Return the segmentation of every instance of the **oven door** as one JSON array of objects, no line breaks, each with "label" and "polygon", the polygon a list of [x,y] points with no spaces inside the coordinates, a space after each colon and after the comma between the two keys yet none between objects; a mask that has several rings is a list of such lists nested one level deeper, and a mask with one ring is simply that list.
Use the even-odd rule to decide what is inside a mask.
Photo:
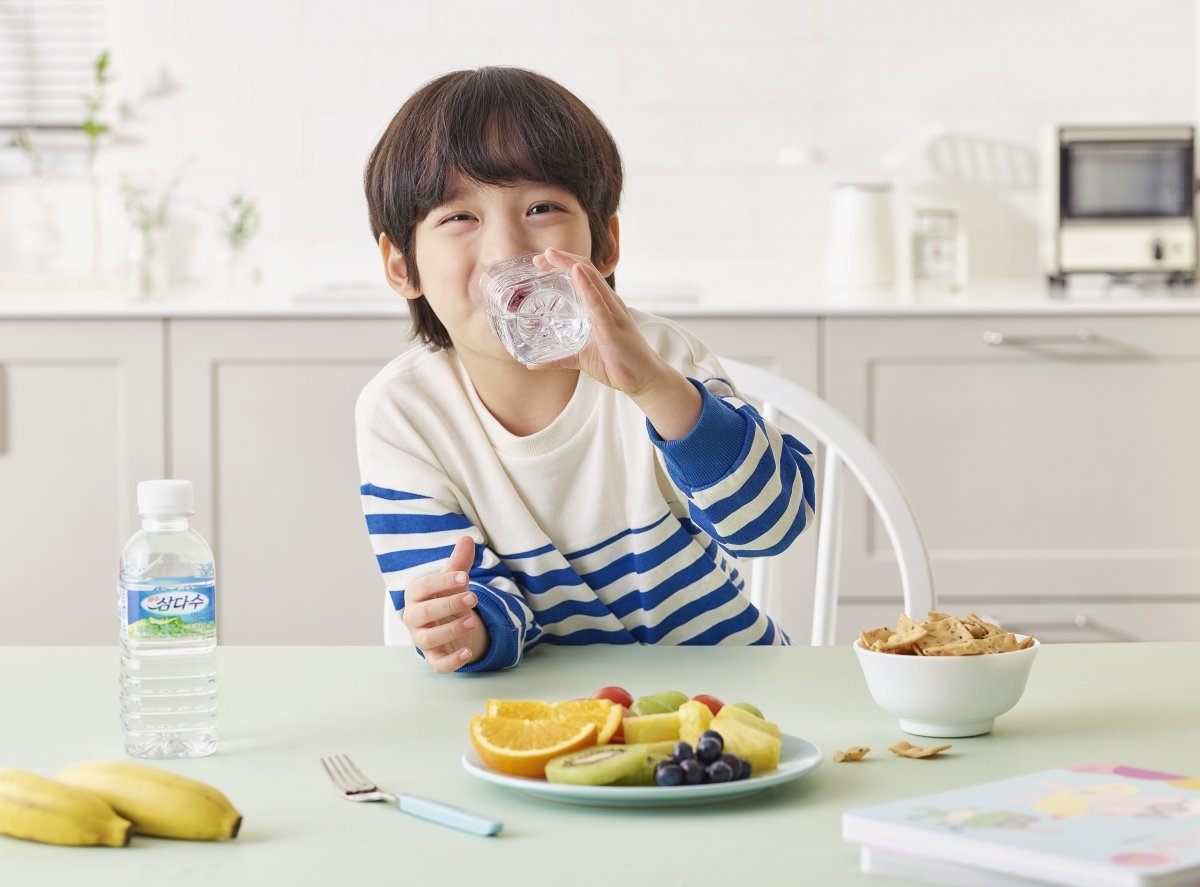
[{"label": "oven door", "polygon": [[1063,223],[1139,220],[1192,219],[1194,194],[1194,140],[1191,128],[1180,128],[1177,138],[1134,139],[1120,136],[1064,139],[1060,143],[1060,217]]}]

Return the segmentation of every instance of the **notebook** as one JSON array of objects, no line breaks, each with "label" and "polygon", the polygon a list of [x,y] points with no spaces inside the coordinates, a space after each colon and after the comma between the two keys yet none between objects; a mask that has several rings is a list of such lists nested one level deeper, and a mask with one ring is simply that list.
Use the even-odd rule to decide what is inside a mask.
[{"label": "notebook", "polygon": [[843,815],[843,837],[860,845],[862,871],[972,887],[1004,887],[1022,885],[1075,885],[1079,887],[1176,887],[1200,884],[1200,778],[1105,763],[1092,762],[851,810]]}]

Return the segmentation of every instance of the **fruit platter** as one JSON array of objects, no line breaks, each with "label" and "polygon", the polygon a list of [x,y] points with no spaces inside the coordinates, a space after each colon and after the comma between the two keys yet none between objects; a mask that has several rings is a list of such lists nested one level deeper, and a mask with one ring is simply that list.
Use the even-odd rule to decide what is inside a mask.
[{"label": "fruit platter", "polygon": [[603,687],[590,698],[558,701],[488,699],[484,714],[474,716],[469,725],[472,750],[463,755],[463,768],[477,778],[548,800],[592,806],[688,806],[743,798],[800,777],[820,764],[821,750],[805,740],[784,733],[752,703],[725,704],[707,693],[691,697],[673,689],[635,698],[622,687]]}]

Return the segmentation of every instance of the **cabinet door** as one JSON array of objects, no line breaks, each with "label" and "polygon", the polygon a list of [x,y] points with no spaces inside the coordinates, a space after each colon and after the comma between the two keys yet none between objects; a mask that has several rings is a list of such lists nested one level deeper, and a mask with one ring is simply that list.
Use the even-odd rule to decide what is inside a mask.
[{"label": "cabinet door", "polygon": [[361,388],[390,359],[410,346],[407,319],[178,320],[170,322],[171,388],[170,445],[174,475],[194,480],[197,490],[197,525],[213,544],[217,564],[219,638],[229,644],[374,644],[382,641],[383,584],[369,543],[360,506],[353,409]]},{"label": "cabinet door", "polygon": [[[762,366],[812,391],[818,391],[818,372],[820,364],[818,320],[767,317],[761,318],[735,318],[689,317],[682,314],[674,318],[702,340],[719,355]],[[816,536],[809,527],[784,554],[779,555],[771,575],[772,598],[779,603],[779,622],[795,643],[807,643],[811,635],[813,590],[815,586]],[[789,422],[783,422],[784,429],[814,449],[819,463],[821,453],[807,429]],[[821,477],[818,463],[816,477]]]},{"label": "cabinet door", "polygon": [[[1194,406],[1200,386],[1200,318],[1083,316],[1068,318],[1002,317],[971,319],[828,320],[826,398],[862,428],[880,449],[908,494],[930,551],[936,588],[942,599],[1022,599],[1029,602],[1200,599],[1200,413]],[[842,595],[847,600],[897,601],[899,592],[894,559],[881,524],[868,513],[864,495],[852,486],[846,503]],[[1176,637],[1200,637],[1194,618],[1169,631]]]},{"label": "cabinet door", "polygon": [[163,389],[163,327],[161,321],[0,320],[0,615],[0,644],[115,644],[118,634],[116,582],[119,555],[125,540],[136,528],[136,482],[164,476]]}]

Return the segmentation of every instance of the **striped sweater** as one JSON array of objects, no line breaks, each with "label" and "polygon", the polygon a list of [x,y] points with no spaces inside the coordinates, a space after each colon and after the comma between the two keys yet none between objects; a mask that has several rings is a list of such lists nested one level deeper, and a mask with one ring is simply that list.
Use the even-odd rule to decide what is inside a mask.
[{"label": "striped sweater", "polygon": [[716,358],[700,341],[674,322],[633,311],[643,336],[667,361],[687,376],[702,394],[702,412],[693,430],[681,440],[663,441],[630,398],[580,373],[575,392],[561,414],[546,428],[527,436],[512,435],[486,410],[453,350],[412,349],[389,363],[364,389],[355,408],[361,493],[370,540],[384,579],[384,635],[387,644],[412,643],[401,617],[406,586],[420,576],[443,569],[457,538],[470,534],[477,546],[468,578],[492,641],[486,655],[461,671],[507,668],[536,644],[787,644],[789,638],[743,594],[742,558],[779,554],[813,517],[814,489],[810,450],[792,436],[779,432],[733,391]]}]

